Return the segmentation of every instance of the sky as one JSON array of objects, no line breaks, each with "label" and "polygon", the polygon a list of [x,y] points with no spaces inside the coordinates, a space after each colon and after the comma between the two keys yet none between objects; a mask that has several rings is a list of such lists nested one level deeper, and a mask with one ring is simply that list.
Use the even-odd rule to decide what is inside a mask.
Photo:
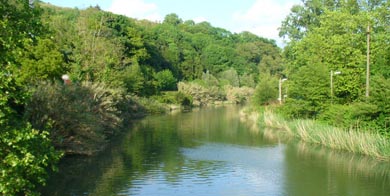
[{"label": "sky", "polygon": [[301,0],[41,0],[58,6],[83,9],[92,6],[99,5],[101,9],[115,13],[125,15],[129,17],[140,19],[147,19],[153,21],[161,22],[167,14],[176,13],[183,21],[192,20],[198,22],[208,21],[212,26],[223,28],[234,33],[239,33],[243,31],[248,31],[262,37],[276,40],[278,46],[283,46],[283,40],[278,35],[278,29],[281,25],[281,23],[290,12],[292,6],[301,3]]}]

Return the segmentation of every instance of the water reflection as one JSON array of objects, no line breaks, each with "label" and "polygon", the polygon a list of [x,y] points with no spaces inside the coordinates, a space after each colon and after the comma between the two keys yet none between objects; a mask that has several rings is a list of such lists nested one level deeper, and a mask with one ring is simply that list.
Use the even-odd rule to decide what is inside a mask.
[{"label": "water reflection", "polygon": [[287,187],[289,195],[347,195],[353,196],[360,195],[388,195],[390,192],[390,167],[388,162],[381,162],[366,156],[337,151],[332,151],[328,149],[304,143],[291,143],[286,149],[286,178],[288,182],[297,181],[300,183],[292,183]]},{"label": "water reflection", "polygon": [[222,107],[220,108],[208,108],[188,113],[148,117],[134,124],[130,131],[115,140],[109,149],[96,157],[84,158],[73,157],[62,162],[59,173],[52,176],[47,188],[42,190],[43,195],[143,195],[282,195],[300,196],[305,195],[387,195],[390,191],[388,187],[390,169],[389,164],[383,163],[364,157],[332,151],[317,147],[294,143],[282,144],[283,140],[272,130],[259,130],[251,124],[243,123],[238,116],[240,107]]}]

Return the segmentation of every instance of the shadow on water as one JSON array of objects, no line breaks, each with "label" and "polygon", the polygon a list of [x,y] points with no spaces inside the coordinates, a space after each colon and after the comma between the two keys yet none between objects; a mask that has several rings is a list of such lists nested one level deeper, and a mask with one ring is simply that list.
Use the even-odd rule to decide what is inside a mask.
[{"label": "shadow on water", "polygon": [[158,116],[150,116],[133,124],[130,130],[116,138],[107,150],[94,157],[69,157],[61,162],[59,172],[52,175],[47,186],[42,191],[42,195],[55,196],[70,195],[74,196],[83,195],[196,195],[287,195],[291,196],[314,195],[385,195],[390,192],[389,186],[390,168],[389,163],[379,162],[367,157],[329,150],[315,146],[289,141],[286,146],[274,130],[259,130],[257,126],[240,121],[239,114],[240,107],[220,107],[199,109],[192,112]]}]

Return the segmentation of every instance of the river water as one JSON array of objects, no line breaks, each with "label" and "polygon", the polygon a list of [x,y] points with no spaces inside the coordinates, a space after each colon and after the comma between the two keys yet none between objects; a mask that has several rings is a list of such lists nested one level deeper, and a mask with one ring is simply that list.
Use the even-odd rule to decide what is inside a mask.
[{"label": "river water", "polygon": [[59,172],[51,176],[47,186],[42,191],[42,195],[54,196],[58,195],[77,196],[82,195],[105,196],[116,195],[133,196],[263,196],[390,196],[390,163],[377,161],[368,157],[342,152],[333,151],[323,148],[294,141],[284,142],[279,140],[272,130],[261,130],[249,123],[240,120],[238,106],[226,106],[226,107],[206,108],[187,113],[180,113],[158,116],[150,116],[135,123],[128,132],[115,139],[107,150],[96,156],[88,158],[76,157],[64,159],[61,163]]}]

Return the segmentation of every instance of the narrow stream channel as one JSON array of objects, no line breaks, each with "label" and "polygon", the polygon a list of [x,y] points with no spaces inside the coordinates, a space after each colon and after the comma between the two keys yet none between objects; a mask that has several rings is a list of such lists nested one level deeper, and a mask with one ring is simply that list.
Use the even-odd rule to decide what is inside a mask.
[{"label": "narrow stream channel", "polygon": [[200,109],[192,112],[148,117],[135,123],[129,132],[115,140],[107,150],[97,156],[88,158],[76,157],[68,158],[62,161],[59,172],[51,176],[48,185],[42,191],[42,195],[55,196],[65,195],[77,196],[81,195],[106,196],[114,195],[135,196],[220,196],[325,196],[388,196],[390,192],[390,163],[377,161],[368,157],[342,152],[332,151],[321,147],[294,142],[283,143],[272,134],[273,130],[261,130],[240,120],[238,106],[221,107]]}]

